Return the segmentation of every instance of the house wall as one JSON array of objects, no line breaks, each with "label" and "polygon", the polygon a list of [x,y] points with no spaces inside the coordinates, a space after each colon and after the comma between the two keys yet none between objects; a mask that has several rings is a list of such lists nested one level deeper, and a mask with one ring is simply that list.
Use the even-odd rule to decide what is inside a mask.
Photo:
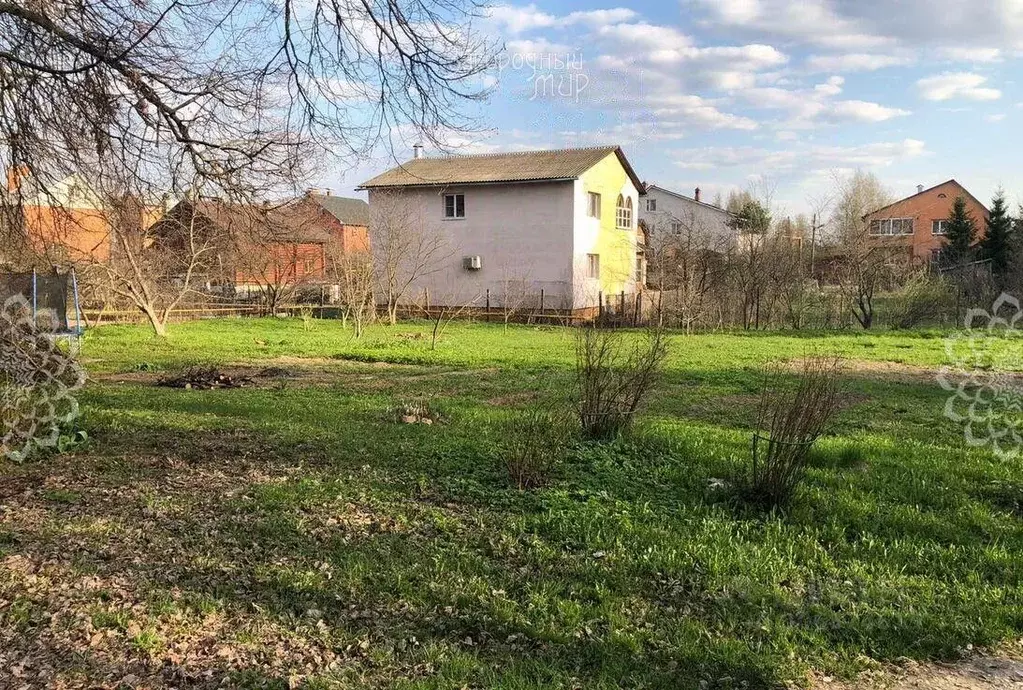
[{"label": "house wall", "polygon": [[[736,238],[736,232],[728,226],[729,215],[725,211],[711,208],[694,200],[678,196],[655,187],[647,189],[647,193],[641,203],[640,219],[644,221],[651,235],[651,241],[656,243],[657,238],[671,231],[673,222],[682,222],[686,227],[686,231],[691,230],[695,239],[699,239],[704,248],[722,251],[731,248]],[[652,211],[646,210],[650,200],[656,202],[656,210]]]},{"label": "house wall", "polygon": [[866,216],[867,231],[870,232],[870,220],[881,219],[914,218],[913,234],[887,237],[870,236],[870,240],[880,246],[895,247],[903,247],[914,258],[920,260],[929,260],[943,245],[943,235],[932,235],[932,220],[945,219],[950,215],[956,197],[962,195],[966,201],[967,208],[976,222],[978,241],[984,234],[988,211],[955,182],[950,181],[920,194],[917,194],[897,202],[891,206]]},{"label": "house wall", "polygon": [[[464,305],[471,302],[483,307],[489,288],[492,307],[503,306],[507,292],[510,302],[522,299],[517,293],[530,292],[537,300],[543,288],[545,308],[570,308],[573,260],[574,187],[572,182],[554,182],[417,188],[405,188],[399,192],[371,189],[368,193],[372,219],[369,235],[370,245],[379,267],[384,242],[379,236],[377,214],[395,202],[388,198],[397,193],[412,222],[421,227],[421,232],[441,246],[434,269],[414,282],[405,295],[405,304],[424,304],[427,290],[431,305]],[[444,219],[444,194],[465,194],[465,219]],[[481,270],[466,270],[463,265],[464,256],[481,256]],[[378,290],[378,300],[384,295]]]},{"label": "house wall", "polygon": [[25,206],[22,210],[26,235],[33,250],[53,260],[82,261],[86,260],[105,261],[110,258],[110,226],[104,213],[100,210],[88,208],[57,208],[48,206]]},{"label": "house wall", "polygon": [[324,280],[325,252],[323,245],[318,243],[296,243],[278,242],[268,245],[247,247],[245,251],[250,253],[249,258],[235,267],[234,281],[237,287],[255,285],[285,285],[293,283],[316,283]]},{"label": "house wall", "polygon": [[[633,294],[637,291],[636,270],[637,251],[640,247],[637,240],[637,227],[640,202],[639,193],[614,152],[584,173],[573,185],[574,224],[572,262],[574,281],[573,307],[577,310],[597,306],[602,296],[606,303],[622,292]],[[631,199],[633,208],[631,229],[616,228],[616,203],[619,194]],[[595,192],[601,195],[600,219],[588,217],[588,192]],[[588,254],[597,254],[600,258],[600,279],[588,278]]]}]

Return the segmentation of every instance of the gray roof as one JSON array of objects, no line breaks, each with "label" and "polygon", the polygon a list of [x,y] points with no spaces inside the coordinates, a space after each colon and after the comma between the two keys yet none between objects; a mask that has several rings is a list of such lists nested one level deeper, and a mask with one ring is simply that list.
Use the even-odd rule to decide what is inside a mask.
[{"label": "gray roof", "polygon": [[668,189],[655,184],[650,184],[646,186],[647,191],[656,190],[685,201],[696,204],[709,210],[718,212],[727,216],[732,216],[733,214],[727,210],[717,206],[701,201],[699,201],[692,197]]},{"label": "gray roof", "polygon": [[342,224],[369,226],[369,207],[366,201],[359,199],[342,197],[317,193],[307,195],[325,210],[339,220]]},{"label": "gray roof", "polygon": [[454,185],[459,184],[488,184],[518,182],[534,182],[576,179],[610,154],[615,153],[639,192],[643,194],[643,186],[618,145],[586,148],[420,158],[408,161],[363,183],[359,188],[375,188]]}]

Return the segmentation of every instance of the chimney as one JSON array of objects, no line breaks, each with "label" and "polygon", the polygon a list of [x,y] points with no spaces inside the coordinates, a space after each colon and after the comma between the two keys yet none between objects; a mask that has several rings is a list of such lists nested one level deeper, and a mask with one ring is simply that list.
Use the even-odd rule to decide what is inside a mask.
[{"label": "chimney", "polygon": [[696,186],[694,194],[695,201],[700,202],[701,200],[701,191],[700,187]]},{"label": "chimney", "polygon": [[413,153],[414,151],[413,159],[419,159],[423,158],[423,152],[424,148],[422,144],[417,143],[413,147]]},{"label": "chimney", "polygon": [[917,192],[918,194],[923,192],[924,190],[924,185],[920,184],[918,184],[917,187]]}]

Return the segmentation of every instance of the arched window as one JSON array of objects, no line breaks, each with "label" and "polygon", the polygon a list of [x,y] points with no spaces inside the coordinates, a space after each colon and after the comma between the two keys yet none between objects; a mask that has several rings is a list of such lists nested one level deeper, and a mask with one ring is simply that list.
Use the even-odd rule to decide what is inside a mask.
[{"label": "arched window", "polygon": [[627,198],[619,194],[616,204],[616,226],[621,229],[632,229],[632,218],[633,210],[631,197]]}]

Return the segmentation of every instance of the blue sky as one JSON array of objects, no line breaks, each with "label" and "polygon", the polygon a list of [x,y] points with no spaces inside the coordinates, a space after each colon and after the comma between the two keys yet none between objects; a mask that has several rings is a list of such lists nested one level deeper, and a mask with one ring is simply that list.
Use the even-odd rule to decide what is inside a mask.
[{"label": "blue sky", "polygon": [[[858,168],[874,172],[900,197],[954,176],[985,202],[1000,184],[1014,203],[1022,198],[1023,93],[1015,77],[1023,58],[1023,0],[902,0],[895,2],[840,0],[725,0],[637,1],[601,4],[571,0],[539,0],[528,4],[495,4],[480,27],[505,45],[491,98],[478,112],[486,130],[469,137],[451,137],[451,147],[466,153],[619,143],[643,179],[688,193],[699,184],[707,198],[756,181],[771,189],[776,213],[806,212],[809,199],[832,190],[834,178]],[[364,178],[388,166],[383,157],[323,183],[345,194]],[[399,160],[411,154],[397,150]]]}]

